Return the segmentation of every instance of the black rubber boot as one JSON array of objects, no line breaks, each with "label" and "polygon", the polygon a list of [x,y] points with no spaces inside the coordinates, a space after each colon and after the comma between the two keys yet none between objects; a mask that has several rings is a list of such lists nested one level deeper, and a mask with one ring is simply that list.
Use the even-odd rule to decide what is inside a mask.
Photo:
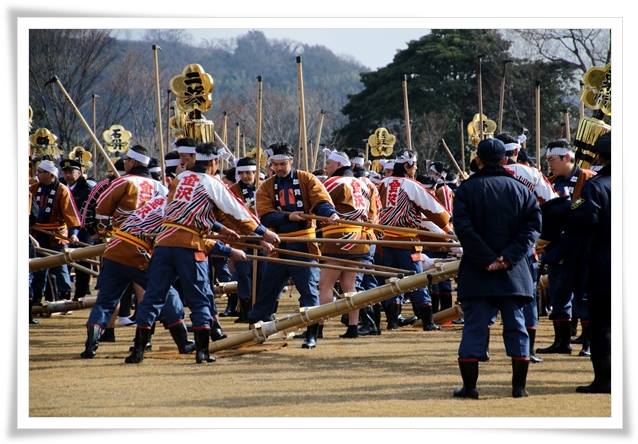
[{"label": "black rubber boot", "polygon": [[450,293],[441,293],[440,296],[440,309],[441,311],[452,307],[452,294]]},{"label": "black rubber boot", "polygon": [[136,328],[136,332],[134,340],[134,344],[132,348],[131,354],[125,359],[125,363],[133,363],[137,364],[142,362],[144,358],[144,353],[147,345],[151,338],[152,334],[151,329],[142,329],[144,328]]},{"label": "black rubber boot", "polygon": [[[151,339],[155,332],[155,324],[154,322],[150,329],[150,334],[148,338],[148,340],[145,346],[145,350],[148,351],[152,350],[152,343]],[[132,346],[128,348],[130,352],[133,352],[134,348],[134,346]]]},{"label": "black rubber boot", "polygon": [[311,349],[316,347],[317,343],[317,339],[318,325],[314,324],[308,326],[306,332],[305,338],[303,343],[301,347],[305,349]]},{"label": "black rubber boot", "polygon": [[317,329],[317,339],[323,339],[323,333],[324,325],[322,324],[318,324]]},{"label": "black rubber boot", "polygon": [[529,339],[530,361],[533,363],[539,363],[543,362],[543,359],[534,354],[534,349],[536,333],[536,329],[529,329],[528,327],[527,331],[529,336]]},{"label": "black rubber boot", "polygon": [[553,321],[553,325],[555,334],[554,343],[545,348],[538,348],[535,353],[548,354],[570,354],[572,349],[570,344],[571,334],[571,326],[569,322],[561,322]]},{"label": "black rubber boot", "polygon": [[376,329],[376,333],[372,333],[370,334],[381,335],[381,314],[382,308],[381,304],[377,303],[378,304],[374,304],[373,309],[374,316],[373,317]]},{"label": "black rubber boot", "polygon": [[195,349],[195,342],[188,340],[188,333],[185,325],[182,321],[180,323],[169,328],[169,331],[174,341],[178,348],[180,354],[187,354],[192,353]]},{"label": "black rubber boot", "polygon": [[346,332],[344,334],[340,335],[340,338],[358,338],[358,326],[356,325],[349,325],[347,328]]},{"label": "black rubber boot", "polygon": [[196,364],[215,362],[216,358],[210,354],[209,349],[209,345],[210,333],[208,329],[194,329],[194,336],[196,348]]},{"label": "black rubber boot", "polygon": [[467,362],[463,361],[459,361],[458,363],[463,382],[463,387],[459,389],[454,390],[453,396],[457,398],[464,398],[477,399],[480,397],[476,387],[478,376],[479,366],[478,361]]},{"label": "black rubber boot", "polygon": [[433,321],[432,316],[433,314],[431,305],[424,305],[420,311],[420,316],[422,320],[423,326],[422,325],[423,331],[433,331],[440,330],[440,326]]},{"label": "black rubber boot", "polygon": [[222,317],[239,316],[239,312],[236,311],[238,296],[237,294],[229,294],[228,297],[227,306],[223,313],[220,313],[219,316]]},{"label": "black rubber boot", "polygon": [[225,335],[220,324],[216,319],[212,319],[211,325],[210,336],[212,341],[217,341],[222,339],[227,338],[227,337],[226,333]]},{"label": "black rubber boot", "polygon": [[103,332],[103,328],[97,324],[92,325],[87,325],[87,339],[85,343],[85,350],[80,354],[81,358],[86,359],[92,359],[96,354],[99,344],[100,338]]},{"label": "black rubber boot", "polygon": [[32,307],[33,309],[33,300],[31,299],[29,299],[29,324],[40,324],[38,323],[40,322],[33,318]]},{"label": "black rubber boot", "polygon": [[611,356],[605,356],[597,358],[592,357],[592,363],[594,371],[594,381],[590,384],[586,386],[580,386],[576,388],[576,392],[588,394],[597,394],[611,393]]},{"label": "black rubber boot", "polygon": [[582,348],[580,352],[579,351],[579,356],[591,357],[591,352],[590,347],[591,343],[590,338],[590,331],[589,322],[583,323],[581,319],[582,331],[581,335],[582,341],[581,340]]},{"label": "black rubber boot", "polygon": [[432,311],[434,313],[438,312],[440,309],[440,294],[438,293],[431,293],[431,297]]},{"label": "black rubber boot", "polygon": [[236,323],[249,323],[248,318],[248,314],[250,311],[252,307],[251,306],[251,300],[249,299],[239,299],[240,309],[238,318],[233,322]]},{"label": "black rubber boot", "polygon": [[399,315],[399,305],[394,303],[390,303],[385,307],[385,311],[387,323],[387,330],[397,330],[399,327],[398,321]]},{"label": "black rubber boot", "polygon": [[512,359],[512,397],[517,398],[530,396],[526,390],[526,382],[529,365],[529,360],[520,360]]},{"label": "black rubber boot", "polygon": [[114,328],[105,328],[100,339],[100,342],[116,342],[114,330]]}]

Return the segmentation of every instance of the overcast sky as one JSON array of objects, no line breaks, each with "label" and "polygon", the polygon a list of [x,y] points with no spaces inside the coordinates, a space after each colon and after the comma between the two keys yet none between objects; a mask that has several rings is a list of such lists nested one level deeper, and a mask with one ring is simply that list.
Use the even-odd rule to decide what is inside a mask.
[{"label": "overcast sky", "polygon": [[[428,33],[429,29],[412,29],[408,28],[394,29],[288,29],[278,28],[276,29],[260,29],[268,38],[296,40],[305,44],[326,46],[336,54],[350,56],[370,69],[375,70],[390,63],[396,52],[407,47],[407,42],[418,38]],[[195,37],[195,44],[204,39],[227,39],[236,37],[249,31],[249,27],[244,29],[188,29],[187,31]],[[136,39],[141,38],[145,30],[127,30],[119,32],[122,39],[126,37]]]}]

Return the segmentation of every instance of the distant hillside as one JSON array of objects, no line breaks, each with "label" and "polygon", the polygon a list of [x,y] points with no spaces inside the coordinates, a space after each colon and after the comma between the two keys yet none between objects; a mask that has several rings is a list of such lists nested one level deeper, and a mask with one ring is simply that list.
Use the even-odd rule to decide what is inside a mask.
[{"label": "distant hillside", "polygon": [[115,40],[108,31],[32,30],[30,36],[30,103],[35,113],[33,129],[45,125],[60,137],[59,143],[66,148],[82,142],[87,143],[89,139],[54,86],[42,86],[54,74],[58,75],[89,121],[91,116],[91,94],[97,94],[97,121],[98,135],[111,124],[120,123],[133,132],[135,142],[156,146],[156,102],[154,84],[152,42],[161,45],[159,56],[163,119],[167,108],[165,103],[169,79],[180,72],[187,64],[198,63],[214,77],[213,109],[206,114],[220,128],[223,110],[229,113],[229,134],[233,135],[235,122],[239,122],[250,146],[254,137],[256,75],[262,75],[264,80],[264,144],[284,139],[296,145],[298,129],[297,69],[294,56],[302,54],[308,135],[314,139],[314,131],[321,108],[328,112],[323,131],[322,141],[347,121],[340,111],[350,96],[362,90],[359,74],[367,69],[359,63],[341,58],[323,46],[310,46],[296,42],[267,39],[261,31],[251,31],[237,38],[232,48],[211,41],[208,47],[196,47],[183,42],[166,40],[152,41]]}]

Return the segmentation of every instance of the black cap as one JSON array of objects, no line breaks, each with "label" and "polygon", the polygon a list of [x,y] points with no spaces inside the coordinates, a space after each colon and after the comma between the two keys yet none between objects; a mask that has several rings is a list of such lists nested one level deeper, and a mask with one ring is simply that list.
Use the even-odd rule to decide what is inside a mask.
[{"label": "black cap", "polygon": [[65,170],[69,170],[76,169],[81,171],[81,163],[73,159],[63,159],[60,164],[60,166],[63,171]]},{"label": "black cap", "polygon": [[478,144],[477,151],[477,156],[485,163],[495,164],[500,162],[505,156],[505,147],[502,141],[498,139],[490,138],[482,141]]}]

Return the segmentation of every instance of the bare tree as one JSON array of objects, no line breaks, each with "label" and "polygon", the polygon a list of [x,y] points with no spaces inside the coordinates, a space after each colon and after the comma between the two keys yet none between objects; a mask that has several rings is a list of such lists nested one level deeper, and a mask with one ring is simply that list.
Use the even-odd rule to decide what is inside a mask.
[{"label": "bare tree", "polygon": [[184,44],[193,40],[193,35],[184,29],[149,29],[143,34],[142,40],[153,43],[160,44],[163,42],[172,43],[180,43]]},{"label": "bare tree", "polygon": [[584,74],[591,66],[603,65],[610,62],[611,56],[611,35],[609,29],[527,29],[513,31],[528,44],[535,48],[542,58],[549,61],[565,61],[575,64]]},{"label": "bare tree", "polygon": [[40,119],[35,119],[33,127],[47,126],[57,134],[59,147],[68,149],[72,144],[74,133],[79,130],[79,123],[75,114],[60,91],[54,86],[45,86],[46,82],[57,74],[78,107],[86,112],[90,109],[91,97],[95,83],[104,70],[116,59],[116,54],[109,53],[108,48],[110,41],[110,30],[31,30],[29,47],[30,101],[34,110],[38,108]]}]

